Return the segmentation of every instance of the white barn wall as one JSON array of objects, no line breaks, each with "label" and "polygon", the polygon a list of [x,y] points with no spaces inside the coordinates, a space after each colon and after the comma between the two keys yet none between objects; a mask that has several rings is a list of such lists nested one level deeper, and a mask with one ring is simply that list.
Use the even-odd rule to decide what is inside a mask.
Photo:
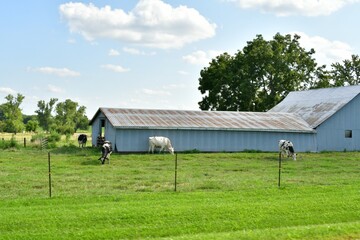
[{"label": "white barn wall", "polygon": [[227,151],[232,152],[248,150],[273,151],[278,151],[278,141],[281,139],[289,139],[294,143],[296,151],[303,152],[312,152],[316,151],[316,142],[315,133],[293,133],[271,132],[246,131],[212,130],[183,130],[179,129],[175,130],[169,129],[124,129],[118,128],[116,131],[116,138],[113,145],[120,152],[144,152],[148,151],[148,138],[151,136],[164,136],[169,137],[176,152],[177,151],[186,151],[194,149],[205,152],[218,152]]},{"label": "white barn wall", "polygon": [[[317,129],[317,139],[318,147],[317,151],[359,151],[360,149],[360,96],[357,96],[341,109],[337,112],[330,118],[321,124]],[[345,138],[345,130],[352,130],[352,138]]]}]

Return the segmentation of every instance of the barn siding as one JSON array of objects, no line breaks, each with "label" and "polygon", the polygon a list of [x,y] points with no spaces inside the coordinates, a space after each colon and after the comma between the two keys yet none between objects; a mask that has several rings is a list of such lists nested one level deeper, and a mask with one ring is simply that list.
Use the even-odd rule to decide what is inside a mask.
[{"label": "barn siding", "polygon": [[154,129],[124,129],[118,128],[116,131],[116,135],[112,134],[111,136],[116,136],[113,142],[118,152],[144,152],[148,151],[148,138],[151,136],[166,136],[170,138],[175,151],[186,151],[194,149],[205,152],[218,152],[227,151],[232,152],[248,150],[273,151],[278,151],[278,141],[281,139],[291,139],[295,146],[295,151],[305,152],[309,151],[310,152],[316,151],[315,133],[292,133],[270,132],[246,131],[205,130]]},{"label": "barn siding", "polygon": [[[360,108],[359,110],[360,102],[360,96],[357,96],[351,101],[326,121],[321,124],[317,129],[317,137],[318,147],[317,151],[360,151]],[[345,138],[345,130],[352,130],[352,138]]]},{"label": "barn siding", "polygon": [[97,141],[97,137],[99,136],[101,132],[100,121],[101,119],[105,119],[105,117],[103,113],[98,113],[98,115],[94,120],[91,126],[92,126],[92,145],[95,146],[96,146]]},{"label": "barn siding", "polygon": [[[109,141],[114,142],[116,138],[115,137],[116,131],[104,114],[100,112],[96,118],[94,120],[92,124],[92,145],[95,146],[97,145],[97,137],[101,135],[105,137],[105,139]],[[105,122],[105,127],[104,132],[102,132],[101,123],[102,120],[106,121]]]}]

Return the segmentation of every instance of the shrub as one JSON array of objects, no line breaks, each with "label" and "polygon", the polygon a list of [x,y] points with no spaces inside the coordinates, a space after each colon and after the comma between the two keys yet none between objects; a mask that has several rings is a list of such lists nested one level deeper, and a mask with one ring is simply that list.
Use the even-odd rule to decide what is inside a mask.
[{"label": "shrub", "polygon": [[1,140],[0,143],[0,148],[2,149],[17,148],[17,150],[20,146],[19,142],[18,144],[15,138],[13,137],[9,140]]},{"label": "shrub", "polygon": [[59,133],[55,132],[51,132],[49,136],[48,137],[48,141],[52,143],[53,143],[57,142],[61,140],[61,135]]}]

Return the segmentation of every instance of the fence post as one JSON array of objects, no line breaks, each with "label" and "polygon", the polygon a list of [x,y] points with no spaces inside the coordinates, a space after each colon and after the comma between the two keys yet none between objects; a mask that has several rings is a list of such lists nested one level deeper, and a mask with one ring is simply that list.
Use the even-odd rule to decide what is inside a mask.
[{"label": "fence post", "polygon": [[281,167],[282,169],[281,163],[281,159],[282,161],[281,156],[281,152],[279,152],[279,166],[278,181],[278,186],[280,189],[281,181]]},{"label": "fence post", "polygon": [[174,186],[175,186],[174,190],[176,193],[177,189],[177,152],[175,155],[175,173]]},{"label": "fence post", "polygon": [[26,137],[24,137],[24,148],[26,148]]},{"label": "fence post", "polygon": [[48,152],[48,163],[49,179],[49,196],[51,199],[52,193],[51,174],[51,163],[50,156],[50,152]]}]

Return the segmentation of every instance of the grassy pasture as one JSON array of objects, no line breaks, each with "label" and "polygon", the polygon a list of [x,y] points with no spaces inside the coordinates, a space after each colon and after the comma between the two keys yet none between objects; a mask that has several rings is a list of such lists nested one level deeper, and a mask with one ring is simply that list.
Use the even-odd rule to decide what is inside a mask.
[{"label": "grassy pasture", "polygon": [[92,148],[78,149],[70,146],[51,150],[52,176],[52,198],[48,198],[48,178],[47,151],[28,149],[6,150],[0,152],[0,239],[199,239],[360,239],[360,152],[337,153],[302,154],[298,161],[287,160],[283,162],[281,189],[277,187],[278,175],[277,153],[234,153],[178,154],[178,167],[177,192],[174,192],[174,156],[167,154],[131,154],[127,155],[113,154],[111,158],[111,164],[100,165],[97,159],[100,155],[98,150]]}]

